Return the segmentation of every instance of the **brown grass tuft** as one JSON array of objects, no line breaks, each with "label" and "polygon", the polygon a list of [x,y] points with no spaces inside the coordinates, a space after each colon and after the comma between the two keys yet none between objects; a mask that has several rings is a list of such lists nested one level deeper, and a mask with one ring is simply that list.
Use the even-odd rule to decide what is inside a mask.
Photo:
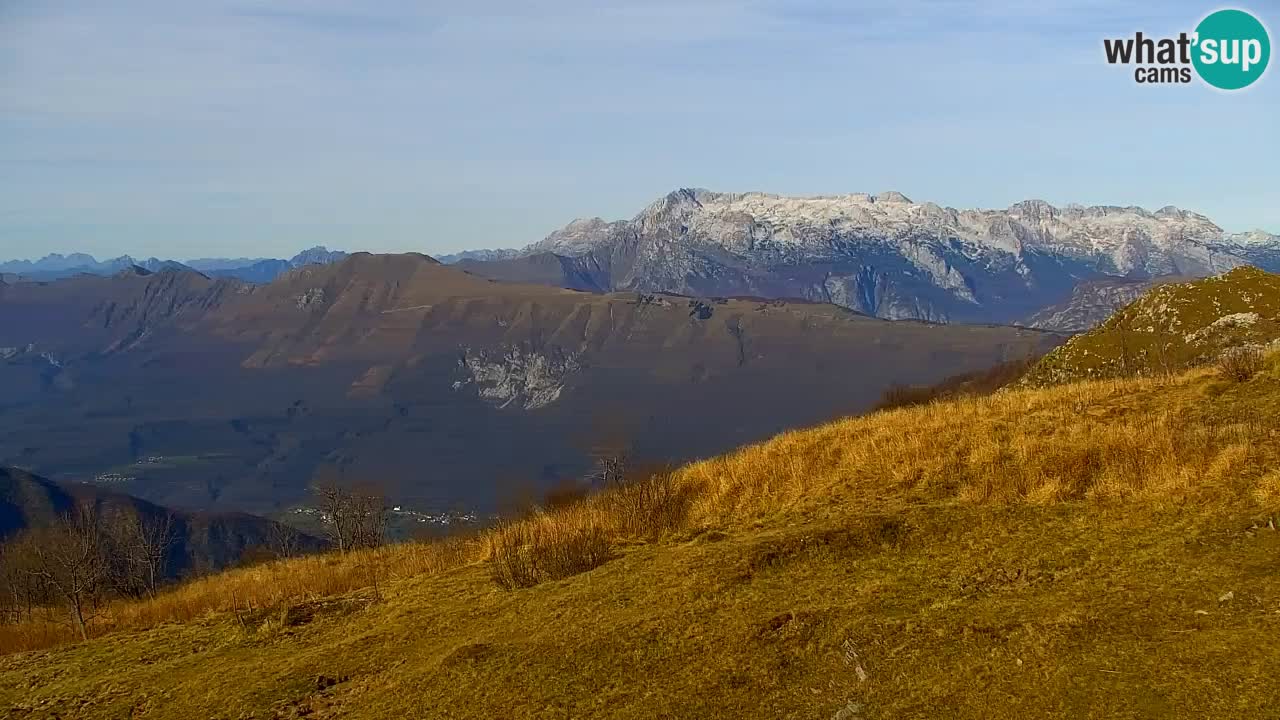
[{"label": "brown grass tuft", "polygon": [[688,517],[694,486],[681,481],[670,467],[656,470],[634,473],[622,482],[603,493],[599,499],[599,504],[604,515],[612,519],[615,532],[622,536],[655,540],[665,534],[682,528]]},{"label": "brown grass tuft", "polygon": [[608,560],[611,553],[609,541],[604,531],[598,526],[590,524],[580,525],[565,521],[563,517],[546,516],[528,521],[508,524],[494,530],[490,538],[490,562],[491,576],[496,584],[507,590],[531,587],[541,582],[561,579],[596,568]]}]

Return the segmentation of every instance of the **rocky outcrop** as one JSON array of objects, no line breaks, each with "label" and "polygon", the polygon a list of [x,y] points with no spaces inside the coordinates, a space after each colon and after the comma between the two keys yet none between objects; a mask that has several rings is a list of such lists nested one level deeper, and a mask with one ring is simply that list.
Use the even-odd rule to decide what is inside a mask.
[{"label": "rocky outcrop", "polygon": [[547,406],[557,401],[564,389],[566,378],[580,369],[579,354],[557,350],[535,351],[527,347],[518,345],[503,348],[496,352],[464,348],[458,364],[466,376],[452,385],[457,390],[473,386],[481,399],[500,408],[519,408],[533,410]]}]

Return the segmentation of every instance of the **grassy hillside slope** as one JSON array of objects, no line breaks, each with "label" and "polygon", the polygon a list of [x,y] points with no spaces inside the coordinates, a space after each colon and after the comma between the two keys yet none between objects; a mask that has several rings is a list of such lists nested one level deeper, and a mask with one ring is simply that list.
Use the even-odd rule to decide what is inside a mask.
[{"label": "grassy hillside slope", "polygon": [[[91,642],[0,658],[0,706],[12,705],[14,717],[273,718],[569,718],[1219,717],[1266,716],[1280,694],[1273,672],[1280,664],[1280,464],[1280,357],[1271,355],[1263,372],[1239,384],[1204,368],[1168,378],[1080,383],[884,412],[792,433],[681,469],[674,477],[684,508],[666,532],[647,538],[607,496],[532,518],[497,535],[436,546],[406,545],[364,555],[276,563],[207,579],[146,604],[116,609],[111,632]],[[611,559],[589,571],[514,591],[497,587],[487,557],[519,528],[569,535],[591,527],[609,542]]]},{"label": "grassy hillside slope", "polygon": [[1122,376],[1164,374],[1215,361],[1228,347],[1265,346],[1280,339],[1280,276],[1251,267],[1240,267],[1222,275],[1193,282],[1158,286],[1114,314],[1093,331],[1078,335],[1044,357],[1026,380],[1031,383],[1048,383]]}]

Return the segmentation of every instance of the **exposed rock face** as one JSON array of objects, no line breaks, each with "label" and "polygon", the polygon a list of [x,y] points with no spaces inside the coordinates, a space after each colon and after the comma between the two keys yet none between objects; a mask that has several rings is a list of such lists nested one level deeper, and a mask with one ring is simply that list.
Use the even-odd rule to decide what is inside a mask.
[{"label": "exposed rock face", "polygon": [[567,377],[580,369],[579,354],[558,350],[539,352],[523,346],[512,346],[504,349],[502,354],[464,349],[459,365],[469,377],[454,383],[454,390],[473,384],[480,398],[500,408],[516,407],[532,410],[548,406],[560,398]]},{"label": "exposed rock face", "polygon": [[324,288],[312,288],[299,295],[296,299],[296,304],[299,309],[307,309],[315,305],[323,304],[325,297],[325,293]]},{"label": "exposed rock face", "polygon": [[1067,298],[1079,282],[1114,277],[1141,279],[1169,275],[1203,277],[1249,263],[1280,265],[1280,238],[1262,233],[1230,237],[1203,215],[1167,206],[1153,213],[1137,207],[1056,207],[1039,200],[1024,201],[1004,210],[962,210],[915,202],[898,192],[798,198],[758,193],[721,193],[684,188],[666,195],[629,221],[578,220],[500,263],[473,262],[470,271],[500,279],[548,282],[547,262],[533,259],[549,256],[572,259],[552,283],[584,290],[583,268],[590,268],[592,282],[608,290],[662,291],[698,295],[747,295],[827,301],[883,318],[946,321],[1011,322]]}]

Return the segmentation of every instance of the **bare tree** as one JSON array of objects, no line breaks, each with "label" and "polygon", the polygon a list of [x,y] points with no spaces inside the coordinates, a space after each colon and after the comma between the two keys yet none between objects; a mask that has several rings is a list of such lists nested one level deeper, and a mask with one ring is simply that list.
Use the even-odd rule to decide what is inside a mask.
[{"label": "bare tree", "polygon": [[32,544],[27,542],[25,535],[20,535],[4,545],[0,554],[0,583],[3,583],[5,618],[14,623],[31,619],[34,609],[48,603],[48,596],[45,586],[33,572],[35,564]]},{"label": "bare tree", "polygon": [[127,509],[115,513],[108,531],[112,539],[112,563],[121,579],[121,589],[131,594],[155,596],[157,589],[162,582],[169,564],[170,553],[176,541],[175,519],[171,513],[148,514],[136,509]]},{"label": "bare tree", "polygon": [[323,520],[326,524],[326,534],[339,551],[345,553],[351,546],[352,534],[352,519],[350,493],[338,483],[325,483],[314,486],[313,490],[319,502]]},{"label": "bare tree", "polygon": [[380,546],[385,542],[388,510],[384,496],[370,488],[363,491],[357,490],[354,494],[353,514],[355,519],[353,526],[353,547],[371,548]]},{"label": "bare tree", "polygon": [[350,488],[334,483],[325,483],[315,486],[314,491],[320,503],[326,524],[326,530],[331,540],[340,552],[381,545],[385,537],[387,509],[384,496],[369,486]]},{"label": "bare tree", "polygon": [[593,470],[591,474],[591,481],[603,487],[613,486],[621,482],[627,475],[630,458],[625,454],[601,454],[596,457]]},{"label": "bare tree", "polygon": [[266,541],[268,547],[276,559],[283,559],[297,556],[301,549],[301,533],[289,526],[279,522],[274,522],[268,529]]},{"label": "bare tree", "polygon": [[88,639],[88,624],[108,579],[108,566],[97,509],[91,504],[86,503],[60,518],[51,526],[28,532],[23,541],[28,544],[24,551],[30,554],[31,564],[26,572],[48,589],[50,595],[66,605],[73,623],[83,639]]}]

